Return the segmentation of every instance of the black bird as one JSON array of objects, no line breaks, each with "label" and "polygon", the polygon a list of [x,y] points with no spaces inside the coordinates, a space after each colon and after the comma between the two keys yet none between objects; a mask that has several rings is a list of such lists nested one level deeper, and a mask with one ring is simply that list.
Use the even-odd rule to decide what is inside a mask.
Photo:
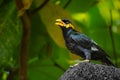
[{"label": "black bird", "polygon": [[73,25],[72,24],[70,20],[64,19],[56,19],[56,23],[55,24],[59,26],[62,30],[64,39],[66,44],[66,47],[73,53],[77,55],[82,57],[82,58],[86,60],[84,61],[94,60],[98,60],[105,64],[109,65],[110,66],[114,66],[114,65],[109,58],[109,57],[103,49],[94,42],[94,41],[84,34],[75,30]]}]

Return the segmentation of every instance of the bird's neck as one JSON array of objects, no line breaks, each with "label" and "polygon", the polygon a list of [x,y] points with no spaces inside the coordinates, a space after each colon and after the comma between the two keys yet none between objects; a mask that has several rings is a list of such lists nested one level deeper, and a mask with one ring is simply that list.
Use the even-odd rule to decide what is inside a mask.
[{"label": "bird's neck", "polygon": [[74,30],[71,28],[69,28],[61,27],[63,34],[64,39],[65,38],[69,36]]}]

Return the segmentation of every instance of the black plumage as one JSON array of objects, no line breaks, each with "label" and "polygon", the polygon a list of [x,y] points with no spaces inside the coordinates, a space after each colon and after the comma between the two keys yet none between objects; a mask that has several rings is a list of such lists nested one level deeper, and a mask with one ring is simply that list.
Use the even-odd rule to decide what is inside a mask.
[{"label": "black plumage", "polygon": [[66,44],[66,47],[73,53],[80,56],[86,60],[99,60],[104,63],[108,65],[114,66],[114,64],[110,61],[109,57],[103,49],[94,42],[94,41],[84,34],[77,31],[76,31],[70,21],[66,19],[62,19],[61,21],[61,19],[57,19],[56,21],[56,25],[60,26],[62,30],[64,39]]}]

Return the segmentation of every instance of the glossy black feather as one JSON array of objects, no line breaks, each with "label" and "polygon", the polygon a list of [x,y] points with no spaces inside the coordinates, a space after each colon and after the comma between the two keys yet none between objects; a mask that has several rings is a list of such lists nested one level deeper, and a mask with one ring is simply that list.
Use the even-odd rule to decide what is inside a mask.
[{"label": "glossy black feather", "polygon": [[69,28],[61,27],[61,28],[63,32],[63,34],[67,48],[73,53],[78,55],[84,58],[84,59],[99,60],[107,64],[107,65],[111,65],[114,66],[114,64],[110,61],[109,57],[103,49],[99,47],[96,43],[87,36],[86,35],[79,32],[71,28]]}]

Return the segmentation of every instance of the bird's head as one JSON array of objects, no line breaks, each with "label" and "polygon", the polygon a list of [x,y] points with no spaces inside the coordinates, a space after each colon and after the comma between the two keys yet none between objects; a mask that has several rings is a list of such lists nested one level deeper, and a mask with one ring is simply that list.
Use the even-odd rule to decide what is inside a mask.
[{"label": "bird's head", "polygon": [[64,19],[56,19],[56,23],[55,24],[61,27],[67,28],[71,28],[74,29],[74,26],[72,25],[70,20]]}]

